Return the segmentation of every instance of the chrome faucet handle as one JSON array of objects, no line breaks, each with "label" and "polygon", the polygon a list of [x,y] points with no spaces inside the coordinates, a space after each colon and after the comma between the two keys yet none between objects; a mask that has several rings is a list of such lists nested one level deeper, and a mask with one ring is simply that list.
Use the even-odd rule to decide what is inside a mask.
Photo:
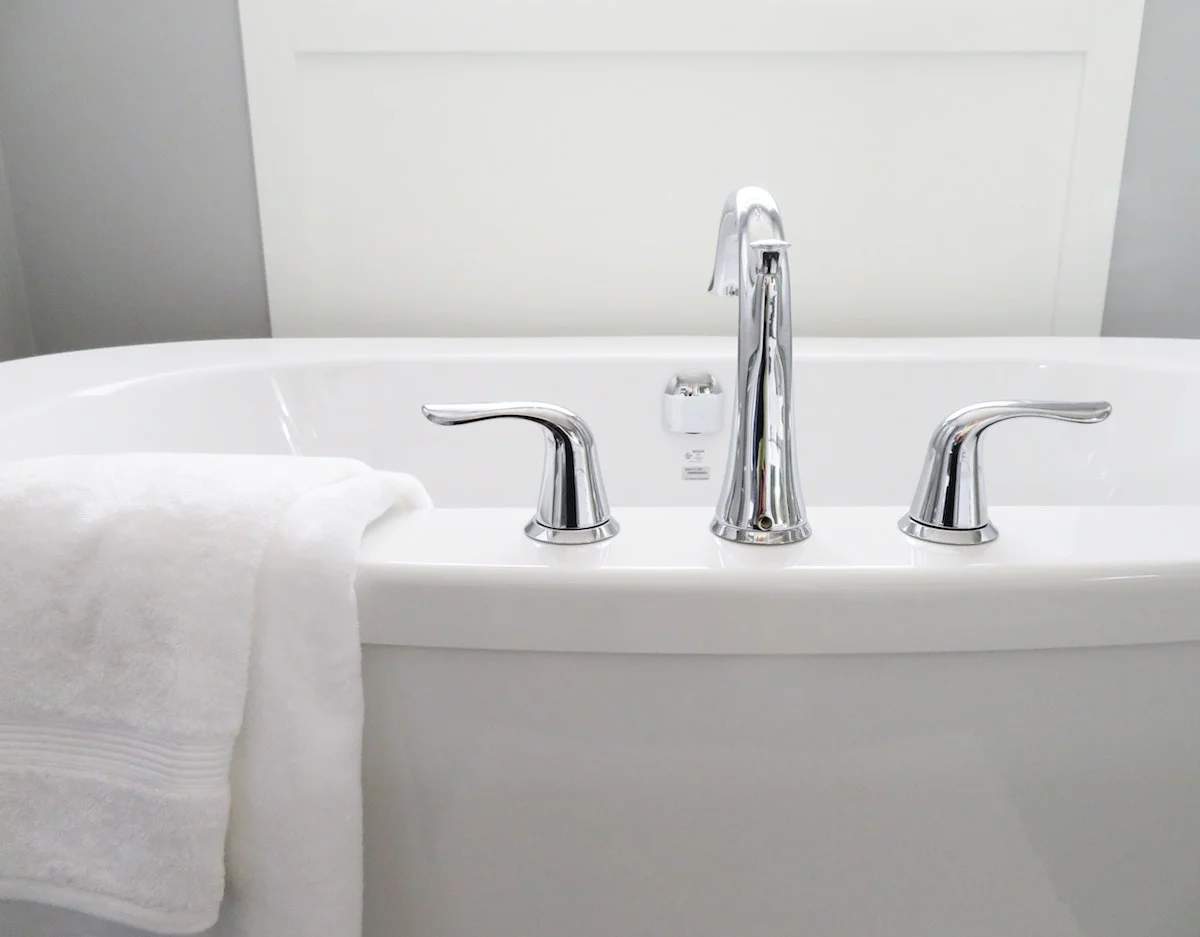
[{"label": "chrome faucet handle", "polygon": [[898,521],[900,529],[909,536],[923,541],[954,545],[971,545],[991,542],[999,533],[988,517],[978,448],[981,436],[987,428],[999,422],[1018,417],[1038,417],[1080,423],[1099,423],[1108,418],[1113,407],[1107,402],[994,401],[963,408],[949,415],[936,430],[930,440],[919,484],[909,513]]},{"label": "chrome faucet handle", "polygon": [[526,535],[539,542],[558,544],[581,544],[602,542],[616,535],[620,528],[611,515],[600,470],[594,437],[586,423],[572,411],[552,404],[531,402],[470,403],[472,404],[429,404],[422,407],[423,416],[437,425],[449,426],[502,418],[524,419],[540,425],[546,432],[546,446],[541,488],[535,515],[525,527]]}]

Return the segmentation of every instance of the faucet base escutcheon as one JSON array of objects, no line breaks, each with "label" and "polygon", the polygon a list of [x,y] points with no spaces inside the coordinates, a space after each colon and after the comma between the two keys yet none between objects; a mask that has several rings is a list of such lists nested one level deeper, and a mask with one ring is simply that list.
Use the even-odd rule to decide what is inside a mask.
[{"label": "faucet base escutcheon", "polygon": [[812,530],[806,519],[795,525],[787,528],[749,529],[732,525],[715,516],[710,524],[710,531],[718,537],[731,542],[758,545],[780,545],[800,542],[811,536]]}]

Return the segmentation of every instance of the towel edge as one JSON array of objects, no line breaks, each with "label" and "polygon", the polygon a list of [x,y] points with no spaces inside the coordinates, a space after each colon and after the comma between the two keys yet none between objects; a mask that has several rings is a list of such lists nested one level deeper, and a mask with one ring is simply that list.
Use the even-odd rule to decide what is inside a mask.
[{"label": "towel edge", "polygon": [[0,880],[0,900],[14,900],[54,906],[111,921],[122,925],[160,933],[186,935],[199,933],[210,928],[216,923],[218,914],[211,911],[202,912],[182,911],[158,911],[139,906],[116,897],[39,881],[10,879]]}]

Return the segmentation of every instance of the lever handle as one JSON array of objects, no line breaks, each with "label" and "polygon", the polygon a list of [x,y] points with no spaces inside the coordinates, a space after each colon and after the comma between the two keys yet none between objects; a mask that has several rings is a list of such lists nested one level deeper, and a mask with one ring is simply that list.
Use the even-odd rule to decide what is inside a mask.
[{"label": "lever handle", "polygon": [[563,544],[597,543],[614,537],[620,528],[611,516],[598,461],[594,436],[585,422],[572,411],[552,404],[531,402],[499,402],[474,404],[429,404],[421,407],[425,418],[438,425],[450,426],[504,418],[523,419],[540,425],[546,432],[546,445],[541,488],[535,515],[525,527],[526,535],[540,542]]},{"label": "lever handle", "polygon": [[1108,402],[1056,402],[1019,400],[981,403],[955,411],[944,420],[931,437],[918,487],[908,514],[900,519],[899,528],[910,536],[925,541],[957,545],[969,545],[989,542],[998,536],[998,530],[989,521],[978,449],[981,436],[988,427],[1009,419],[1020,417],[1038,417],[1078,423],[1098,423],[1108,418],[1112,409]]}]

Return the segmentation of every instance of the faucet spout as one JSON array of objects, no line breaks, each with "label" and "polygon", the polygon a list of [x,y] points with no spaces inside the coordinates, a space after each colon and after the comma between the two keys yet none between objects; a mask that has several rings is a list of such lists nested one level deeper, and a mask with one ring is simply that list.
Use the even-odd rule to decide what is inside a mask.
[{"label": "faucet spout", "polygon": [[794,543],[811,535],[800,487],[795,455],[792,409],[792,335],[788,247],[779,210],[773,198],[762,188],[748,187],[737,190],[728,197],[722,214],[710,292],[738,296],[739,309],[737,386],[729,454],[722,493],[710,528],[717,537],[735,542],[764,545]]},{"label": "faucet spout", "polygon": [[785,241],[781,216],[773,198],[766,190],[756,187],[743,187],[731,193],[724,204],[719,230],[713,272],[708,291],[721,295],[750,295],[753,289],[753,269],[750,259],[749,245],[756,240],[772,240]]}]

